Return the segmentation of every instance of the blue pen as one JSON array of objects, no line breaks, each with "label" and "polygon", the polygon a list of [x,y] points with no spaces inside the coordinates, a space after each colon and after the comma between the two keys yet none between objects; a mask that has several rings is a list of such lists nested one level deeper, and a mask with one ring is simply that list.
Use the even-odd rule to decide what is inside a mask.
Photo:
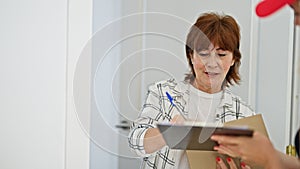
[{"label": "blue pen", "polygon": [[186,120],[184,113],[182,111],[173,101],[174,100],[171,95],[167,92],[166,93],[166,94],[171,104],[178,110],[182,117]]}]

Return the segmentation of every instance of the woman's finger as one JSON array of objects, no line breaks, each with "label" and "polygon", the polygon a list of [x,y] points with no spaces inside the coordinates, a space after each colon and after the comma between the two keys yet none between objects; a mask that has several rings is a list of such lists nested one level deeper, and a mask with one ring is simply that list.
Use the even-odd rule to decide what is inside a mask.
[{"label": "woman's finger", "polygon": [[170,123],[175,124],[182,124],[186,121],[185,120],[181,115],[176,115],[171,119]]}]

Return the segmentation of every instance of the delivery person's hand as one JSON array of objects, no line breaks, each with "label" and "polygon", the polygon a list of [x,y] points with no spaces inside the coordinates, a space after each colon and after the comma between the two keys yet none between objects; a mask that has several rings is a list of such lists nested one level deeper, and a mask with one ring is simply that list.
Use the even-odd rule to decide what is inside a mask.
[{"label": "delivery person's hand", "polygon": [[[223,162],[222,158],[218,157],[216,159],[217,165],[217,169],[238,169],[238,168],[233,159],[229,157],[226,160],[230,168],[226,168],[228,167],[226,166],[224,160]],[[243,162],[241,162],[241,168],[244,169],[251,169],[250,167]]]},{"label": "delivery person's hand", "polygon": [[240,158],[247,163],[250,162],[257,164],[261,166],[267,166],[268,163],[272,162],[273,157],[272,156],[277,154],[272,144],[268,138],[262,134],[258,132],[254,132],[252,137],[234,136],[230,136],[212,135],[211,139],[218,142],[219,146],[216,146],[213,148],[219,152],[217,153],[226,154],[232,157],[238,157]]}]

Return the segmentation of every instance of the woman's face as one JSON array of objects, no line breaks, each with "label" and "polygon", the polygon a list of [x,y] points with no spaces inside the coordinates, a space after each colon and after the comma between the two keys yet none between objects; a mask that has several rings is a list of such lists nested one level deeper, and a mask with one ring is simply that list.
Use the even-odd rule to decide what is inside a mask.
[{"label": "woman's face", "polygon": [[221,91],[223,83],[228,72],[230,68],[234,63],[233,57],[233,53],[227,50],[222,49],[218,46],[213,47],[213,45],[212,45],[207,49],[199,51],[194,51],[191,58],[193,66],[196,76],[195,81],[193,85],[197,88],[205,92],[210,93],[215,93]]}]

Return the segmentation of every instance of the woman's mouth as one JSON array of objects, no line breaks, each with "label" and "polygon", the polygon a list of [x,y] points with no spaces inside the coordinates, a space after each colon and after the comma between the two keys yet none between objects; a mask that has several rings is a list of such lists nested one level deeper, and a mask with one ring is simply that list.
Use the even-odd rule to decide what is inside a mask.
[{"label": "woman's mouth", "polygon": [[206,72],[204,73],[211,77],[219,75],[219,73],[213,72]]}]

